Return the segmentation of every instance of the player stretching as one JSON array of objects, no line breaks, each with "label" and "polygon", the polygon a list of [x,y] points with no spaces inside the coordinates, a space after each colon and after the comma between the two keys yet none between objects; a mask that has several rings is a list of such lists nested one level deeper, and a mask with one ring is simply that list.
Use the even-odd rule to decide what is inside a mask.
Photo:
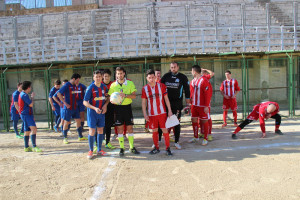
[{"label": "player stretching", "polygon": [[140,152],[134,147],[133,120],[132,108],[131,107],[132,99],[136,99],[136,90],[135,86],[133,82],[125,78],[125,69],[122,67],[117,67],[116,70],[116,75],[117,81],[116,81],[112,83],[108,93],[109,93],[110,96],[113,92],[119,92],[124,99],[121,105],[115,105],[115,126],[117,126],[118,137],[120,146],[120,151],[119,155],[124,157],[124,138],[123,136],[124,122],[126,126],[128,133],[128,139],[130,147],[130,152],[134,153],[135,154],[139,154]]},{"label": "player stretching", "polygon": [[[33,114],[33,109],[32,111],[33,103],[33,99],[35,95],[33,92],[31,95],[31,100],[28,95],[31,91],[31,82],[29,81],[24,81],[22,84],[22,90],[24,90],[20,93],[18,101],[21,118],[23,120],[24,124],[24,128],[25,134],[24,138],[25,148],[25,152],[33,152],[31,151],[38,152],[42,152],[42,150],[36,146],[36,137],[37,129]],[[33,148],[29,147],[29,135],[31,138],[31,140]]]},{"label": "player stretching", "polygon": [[59,104],[54,100],[53,99],[54,94],[60,89],[61,82],[60,80],[56,80],[55,83],[54,87],[50,90],[49,96],[49,100],[53,113],[55,116],[55,126],[53,127],[56,133],[57,132],[59,131],[59,126],[61,121],[60,108]]},{"label": "player stretching", "polygon": [[79,111],[81,123],[82,130],[84,126],[85,116],[85,106],[83,105],[83,101],[86,89],[86,86],[84,84],[80,83],[77,85],[76,86],[76,95],[77,103],[77,107]]},{"label": "player stretching", "polygon": [[105,114],[107,110],[107,106],[109,101],[107,95],[108,90],[106,86],[102,83],[102,75],[100,70],[96,70],[93,74],[93,79],[95,82],[89,86],[84,97],[83,103],[87,108],[87,121],[89,128],[89,134],[88,138],[89,142],[89,147],[90,149],[87,157],[92,160],[93,154],[94,142],[95,138],[95,134],[98,134],[97,139],[97,155],[104,155],[102,156],[108,155],[102,149],[101,151],[102,143],[104,137],[103,132],[103,128],[105,124]]},{"label": "player stretching", "polygon": [[11,108],[10,106],[11,120],[13,121],[13,125],[15,133],[16,133],[16,137],[20,139],[23,139],[22,135],[24,135],[24,121],[22,124],[21,130],[19,134],[18,129],[18,122],[20,118],[18,101],[20,93],[21,91],[22,93],[22,83],[18,83],[17,85],[17,89],[12,95]]},{"label": "player stretching", "polygon": [[275,133],[280,135],[284,135],[283,134],[279,129],[281,122],[281,117],[278,113],[279,111],[279,107],[278,103],[267,101],[269,102],[260,103],[256,105],[253,107],[253,111],[248,115],[247,119],[240,124],[236,129],[232,135],[233,140],[234,139],[238,139],[237,138],[236,134],[241,130],[247,125],[251,123],[254,120],[259,120],[262,133],[261,139],[262,137],[263,139],[266,135],[265,130],[265,119],[267,119],[271,118],[275,119]]},{"label": "player stretching", "polygon": [[[153,140],[155,147],[148,153],[153,154],[160,153],[159,146],[159,139],[158,128],[162,129],[165,140],[166,150],[166,155],[172,155],[170,148],[170,143],[168,130],[166,129],[165,125],[167,118],[166,109],[166,105],[168,109],[168,116],[170,117],[173,115],[167,93],[166,86],[163,84],[155,81],[155,71],[151,69],[147,71],[146,77],[148,84],[142,88],[142,108],[144,117],[147,122],[149,122],[149,129],[152,129]],[[148,115],[146,110],[148,106]]]},{"label": "player stretching", "polygon": [[75,119],[76,125],[76,126],[79,138],[78,139],[79,141],[86,140],[88,139],[82,135],[82,130],[80,117],[79,113],[79,109],[77,108],[76,95],[76,84],[77,86],[81,77],[79,74],[75,73],[72,76],[70,81],[64,84],[64,86],[57,91],[57,96],[58,96],[61,102],[63,102],[64,106],[63,110],[62,111],[62,118],[64,121],[63,131],[64,139],[64,144],[69,144],[67,137],[67,133],[71,122],[71,118]]},{"label": "player stretching", "polygon": [[228,69],[225,73],[226,78],[227,79],[223,81],[220,88],[221,93],[223,96],[223,118],[224,124],[221,126],[223,127],[227,126],[227,122],[226,121],[228,110],[231,109],[233,113],[234,122],[234,126],[238,127],[237,120],[237,104],[236,97],[240,90],[237,80],[231,78],[231,73]]},{"label": "player stretching", "polygon": [[191,98],[191,103],[192,123],[194,134],[194,138],[189,141],[190,142],[194,142],[199,141],[198,134],[199,127],[198,118],[200,118],[200,123],[203,128],[204,138],[202,142],[202,145],[207,145],[209,126],[208,120],[210,119],[210,103],[212,95],[212,89],[211,85],[207,79],[205,77],[201,76],[201,70],[200,66],[196,65],[195,64],[192,68],[192,74],[194,78],[191,82],[190,84]]}]

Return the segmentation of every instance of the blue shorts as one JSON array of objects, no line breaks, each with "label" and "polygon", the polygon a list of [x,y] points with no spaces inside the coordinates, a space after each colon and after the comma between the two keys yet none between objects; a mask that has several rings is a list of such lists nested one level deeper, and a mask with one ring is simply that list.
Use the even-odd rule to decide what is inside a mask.
[{"label": "blue shorts", "polygon": [[30,126],[36,126],[36,123],[35,123],[33,115],[21,115],[21,119],[23,120],[24,127],[24,131],[30,131]]},{"label": "blue shorts", "polygon": [[87,112],[87,123],[90,128],[101,128],[105,126],[105,114],[97,114],[94,110],[88,109]]},{"label": "blue shorts", "polygon": [[53,111],[53,114],[56,116],[60,116],[61,114],[61,110],[59,109],[61,109],[59,105],[55,106],[53,107],[55,107],[55,111]]},{"label": "blue shorts", "polygon": [[14,113],[16,112],[11,112],[11,120],[13,121],[21,119],[19,114]]},{"label": "blue shorts", "polygon": [[61,118],[64,120],[69,122],[71,119],[71,118],[76,119],[80,119],[80,117],[79,110],[77,109],[73,110],[67,109],[62,109],[62,113]]},{"label": "blue shorts", "polygon": [[84,106],[83,101],[78,101],[77,103],[77,107],[79,110],[79,112],[84,112],[86,107]]}]

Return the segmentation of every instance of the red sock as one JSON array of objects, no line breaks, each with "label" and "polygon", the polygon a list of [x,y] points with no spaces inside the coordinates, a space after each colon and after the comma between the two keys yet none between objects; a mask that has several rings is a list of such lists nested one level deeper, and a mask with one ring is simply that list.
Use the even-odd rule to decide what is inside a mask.
[{"label": "red sock", "polygon": [[163,133],[163,134],[165,141],[166,148],[167,150],[170,146],[170,140],[169,133]]},{"label": "red sock", "polygon": [[239,126],[235,129],[234,134],[238,133],[241,129]]},{"label": "red sock", "polygon": [[114,127],[115,132],[116,136],[118,134],[117,127],[117,126]]},{"label": "red sock", "polygon": [[196,122],[192,122],[193,130],[194,134],[194,138],[198,138],[198,134],[199,124]]},{"label": "red sock", "polygon": [[211,117],[208,121],[209,125],[209,130],[208,134],[211,134],[212,130],[212,121]]},{"label": "red sock", "polygon": [[279,130],[280,125],[275,125],[275,131]]},{"label": "red sock", "polygon": [[127,129],[127,127],[124,123],[124,128],[123,135],[126,135]]},{"label": "red sock", "polygon": [[237,111],[235,110],[231,112],[233,112],[234,123],[237,123]]},{"label": "red sock", "polygon": [[159,139],[159,135],[158,132],[153,132],[152,136],[153,138],[153,142],[157,150],[158,148],[159,150],[159,141],[158,143]]},{"label": "red sock", "polygon": [[224,124],[228,123],[226,121],[228,111],[225,111],[224,109],[223,114],[223,118]]},{"label": "red sock", "polygon": [[208,140],[207,136],[208,137],[209,126],[208,122],[203,123],[202,121],[201,124],[202,122],[202,126],[204,130],[203,133],[204,131],[204,139]]}]

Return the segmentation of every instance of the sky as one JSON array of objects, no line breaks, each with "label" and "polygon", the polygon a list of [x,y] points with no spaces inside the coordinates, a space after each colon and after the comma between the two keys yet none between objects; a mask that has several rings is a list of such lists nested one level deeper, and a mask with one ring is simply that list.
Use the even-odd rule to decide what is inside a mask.
[{"label": "sky", "polygon": [[[5,0],[5,2],[6,4],[21,3],[24,7],[28,9],[35,8],[41,8],[46,7],[46,0]],[[72,5],[72,0],[54,0],[54,6],[61,6]]]}]

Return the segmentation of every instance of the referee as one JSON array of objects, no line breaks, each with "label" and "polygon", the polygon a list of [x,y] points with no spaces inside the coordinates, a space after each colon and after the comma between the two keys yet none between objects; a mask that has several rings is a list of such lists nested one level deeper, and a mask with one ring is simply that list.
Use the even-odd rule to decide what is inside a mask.
[{"label": "referee", "polygon": [[[180,122],[181,115],[181,111],[183,108],[183,91],[184,89],[186,102],[189,106],[190,102],[190,97],[189,82],[187,77],[183,74],[179,72],[179,68],[178,63],[174,62],[173,61],[170,65],[170,72],[166,73],[161,79],[161,83],[163,83],[166,85],[168,92],[168,97],[170,101],[172,113],[176,114],[176,115]],[[181,146],[179,145],[180,131],[180,124],[174,127],[175,139],[175,145],[176,149],[181,149]]]},{"label": "referee", "polygon": [[122,67],[117,67],[116,70],[116,78],[117,80],[111,84],[108,94],[110,95],[115,92],[119,92],[124,99],[121,105],[115,105],[115,126],[117,126],[118,138],[120,146],[120,151],[119,155],[124,157],[124,139],[123,135],[124,123],[125,123],[128,133],[128,139],[130,147],[130,152],[135,154],[139,154],[141,152],[138,152],[134,146],[133,121],[133,117],[132,110],[131,106],[132,100],[136,98],[136,90],[135,86],[133,82],[125,78],[125,69]]}]

